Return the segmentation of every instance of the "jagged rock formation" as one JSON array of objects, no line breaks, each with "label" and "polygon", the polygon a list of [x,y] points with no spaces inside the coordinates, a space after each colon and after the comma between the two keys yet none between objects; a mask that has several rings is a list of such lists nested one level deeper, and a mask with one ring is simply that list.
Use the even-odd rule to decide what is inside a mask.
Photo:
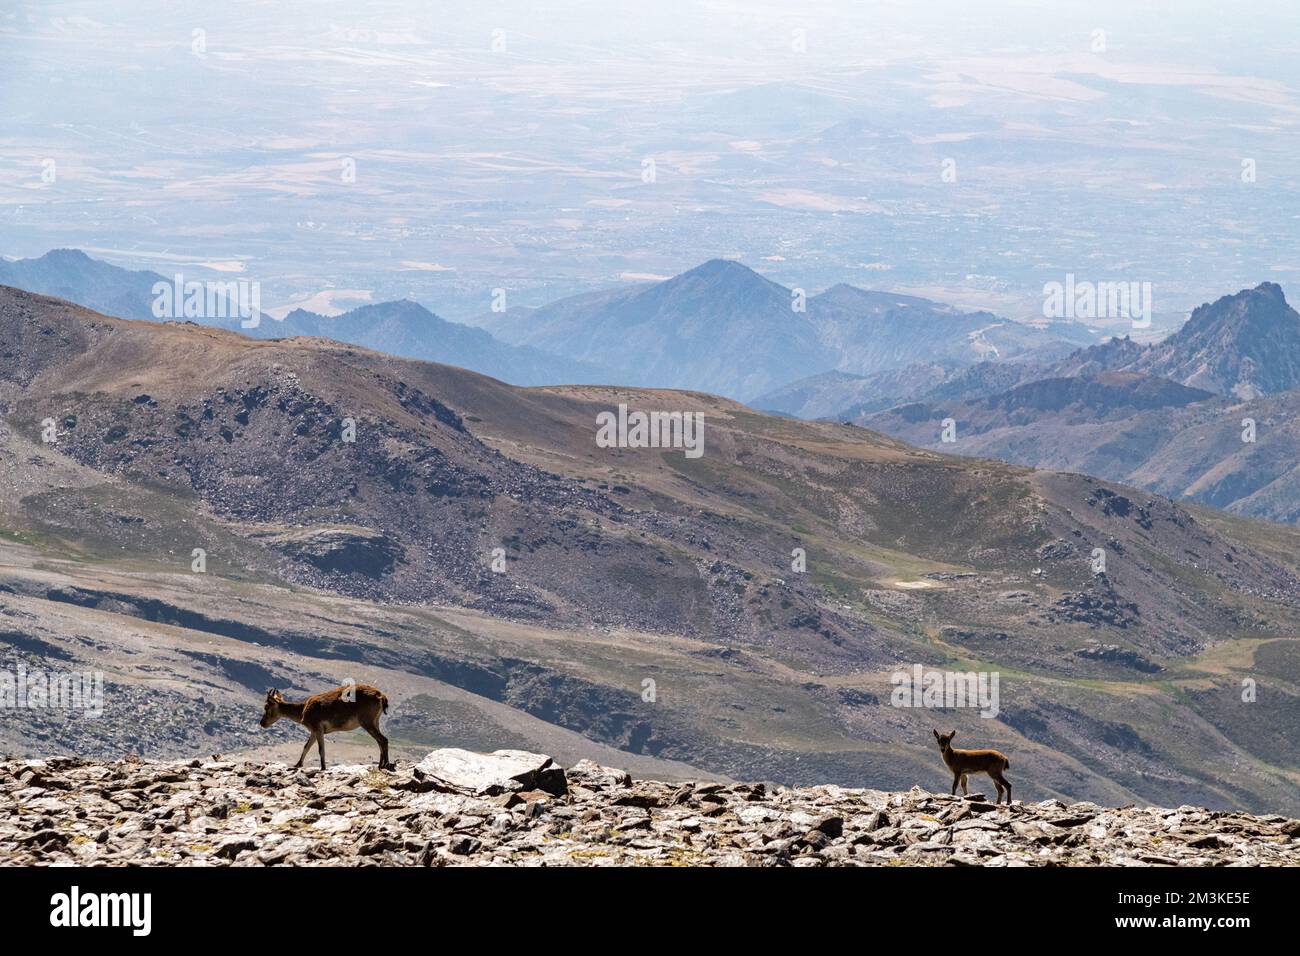
[{"label": "jagged rock formation", "polygon": [[1249,399],[1294,388],[1300,385],[1300,315],[1289,306],[1279,285],[1265,281],[1253,289],[1247,289],[1198,307],[1179,331],[1141,356],[1133,366],[1136,370],[1174,380],[1188,386]]},{"label": "jagged rock formation", "polygon": [[198,865],[796,865],[1117,865],[1244,866],[1300,864],[1300,820],[1196,808],[1109,808],[1054,800],[997,807],[977,795],[965,798],[914,790],[896,793],[825,786],[789,789],[756,783],[712,784],[650,782],[585,760],[563,772],[547,757],[513,750],[484,754],[438,750],[391,773],[353,764],[318,772],[227,760],[93,762],[74,758],[0,762],[0,861],[11,864]]}]

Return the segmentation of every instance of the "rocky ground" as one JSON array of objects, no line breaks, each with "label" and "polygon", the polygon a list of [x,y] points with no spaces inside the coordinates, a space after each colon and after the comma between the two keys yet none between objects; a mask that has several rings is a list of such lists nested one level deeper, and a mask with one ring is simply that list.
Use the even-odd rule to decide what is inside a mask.
[{"label": "rocky ground", "polygon": [[670,783],[631,779],[626,773],[585,761],[565,770],[543,756],[513,750],[484,755],[449,748],[391,772],[358,765],[298,771],[280,765],[213,759],[109,762],[66,758],[0,761],[0,862],[7,864],[164,865],[936,865],[969,866],[1048,865],[1154,865],[1217,866],[1300,865],[1300,820],[1201,809],[1115,808],[1053,801],[997,807],[975,794],[966,799],[914,789],[900,793],[834,787],[781,788],[757,783]]}]

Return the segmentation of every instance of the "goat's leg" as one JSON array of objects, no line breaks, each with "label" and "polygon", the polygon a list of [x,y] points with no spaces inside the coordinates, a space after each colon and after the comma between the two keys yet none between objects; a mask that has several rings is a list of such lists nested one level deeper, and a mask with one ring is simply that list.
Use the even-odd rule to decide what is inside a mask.
[{"label": "goat's leg", "polygon": [[964,796],[968,795],[968,774],[962,774],[961,779],[961,784]]},{"label": "goat's leg", "polygon": [[959,782],[961,778],[961,775],[955,772],[954,775],[951,791],[951,795],[955,796],[957,787]]},{"label": "goat's leg", "polygon": [[319,751],[320,761],[320,769],[325,771],[326,767],[324,741],[324,730],[316,730],[316,739]]},{"label": "goat's leg", "polygon": [[388,759],[388,739],[380,732],[377,722],[364,724],[363,727],[369,734],[379,745],[380,749],[379,769],[390,769],[390,765]]},{"label": "goat's leg", "polygon": [[301,753],[299,759],[295,765],[293,765],[293,769],[301,769],[307,753],[311,746],[315,737],[314,731],[312,732],[305,744]]}]

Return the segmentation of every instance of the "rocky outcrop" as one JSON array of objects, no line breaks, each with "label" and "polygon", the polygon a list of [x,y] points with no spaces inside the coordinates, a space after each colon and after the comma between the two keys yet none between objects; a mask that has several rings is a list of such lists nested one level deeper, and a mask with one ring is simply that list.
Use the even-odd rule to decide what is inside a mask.
[{"label": "rocky outcrop", "polygon": [[1157,673],[1164,669],[1135,651],[1112,644],[1095,644],[1075,651],[1076,656],[1091,660],[1097,660],[1122,665],[1146,673]]},{"label": "rocky outcrop", "polygon": [[674,783],[634,780],[625,772],[583,761],[564,772],[545,756],[509,750],[485,755],[445,749],[391,773],[360,765],[300,772],[281,765],[222,760],[97,762],[71,758],[0,762],[0,861],[10,864],[193,865],[365,864],[410,865],[937,865],[964,866],[1051,865],[1300,865],[1300,820],[1201,809],[1111,808],[1056,800],[997,807],[978,794],[965,798],[914,790],[896,793],[825,786],[791,789],[756,783]]},{"label": "rocky outcrop", "polygon": [[1054,621],[1074,621],[1084,623],[1091,627],[1105,627],[1126,628],[1137,622],[1138,608],[1134,602],[1119,601],[1113,589],[1106,588],[1095,591],[1068,592],[1055,602],[1050,611],[1050,618]]},{"label": "rocky outcrop", "polygon": [[403,549],[400,543],[383,534],[360,528],[307,528],[269,537],[268,541],[275,548],[293,559],[305,562],[322,571],[340,574],[358,574],[377,579],[383,577],[402,557]]}]

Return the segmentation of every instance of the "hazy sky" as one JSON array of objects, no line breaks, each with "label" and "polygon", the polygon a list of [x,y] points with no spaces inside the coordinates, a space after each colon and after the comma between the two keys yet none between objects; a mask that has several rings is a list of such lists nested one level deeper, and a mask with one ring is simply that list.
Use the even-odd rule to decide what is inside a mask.
[{"label": "hazy sky", "polygon": [[1269,278],[1289,289],[1297,270],[1300,5],[1191,3],[642,3],[0,2],[0,255],[29,256],[72,245],[119,264],[208,277],[237,272],[263,282],[265,302],[346,303],[407,295],[454,319],[485,310],[491,288],[507,287],[521,305],[633,279],[674,274],[715,256],[735,257],[787,284],[815,289],[838,282],[918,293],[1017,314],[1033,312],[1044,282],[1064,276],[1154,282],[1157,309],[1176,310]]}]

